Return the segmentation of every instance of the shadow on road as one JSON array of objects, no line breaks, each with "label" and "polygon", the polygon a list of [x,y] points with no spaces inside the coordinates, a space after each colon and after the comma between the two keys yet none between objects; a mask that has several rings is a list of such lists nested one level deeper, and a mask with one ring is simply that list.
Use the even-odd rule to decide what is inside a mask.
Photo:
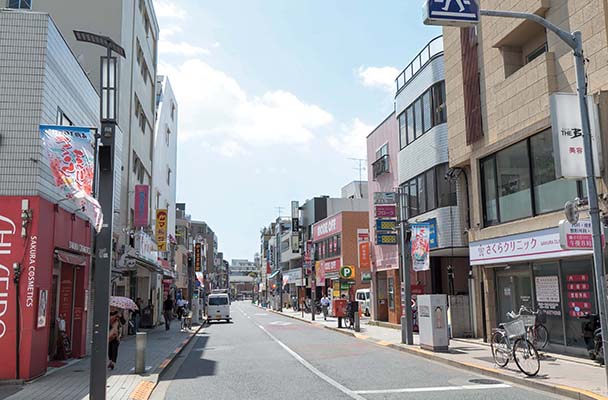
[{"label": "shadow on road", "polygon": [[185,357],[185,359],[177,372],[174,376],[161,376],[160,381],[170,380],[171,381],[182,379],[191,379],[199,377],[216,375],[217,369],[217,362],[209,359],[206,359],[204,354],[207,349],[207,344],[209,340],[209,333],[199,333],[191,350]]}]

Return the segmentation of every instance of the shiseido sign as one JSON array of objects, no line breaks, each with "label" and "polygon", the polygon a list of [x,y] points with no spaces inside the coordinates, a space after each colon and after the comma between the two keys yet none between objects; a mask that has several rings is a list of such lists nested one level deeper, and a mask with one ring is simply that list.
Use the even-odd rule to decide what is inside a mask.
[{"label": "shiseido sign", "polygon": [[9,301],[14,301],[9,295],[12,282],[11,276],[12,270],[12,261],[16,259],[16,243],[18,239],[17,230],[17,222],[10,217],[0,214],[0,339],[4,338],[7,332],[7,325],[13,322],[7,320],[9,310],[13,309],[13,305],[9,305]]}]

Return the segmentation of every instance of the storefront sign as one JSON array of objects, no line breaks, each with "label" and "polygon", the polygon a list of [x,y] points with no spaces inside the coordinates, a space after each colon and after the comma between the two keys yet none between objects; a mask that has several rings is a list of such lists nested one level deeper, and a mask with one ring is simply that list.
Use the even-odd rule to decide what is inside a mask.
[{"label": "storefront sign", "polygon": [[342,215],[341,213],[331,217],[327,218],[313,225],[313,240],[317,241],[324,238],[329,237],[337,233],[341,232],[342,228]]},{"label": "storefront sign", "polygon": [[84,254],[90,255],[91,253],[91,248],[87,246],[77,243],[70,241],[69,240],[68,246],[70,249]]},{"label": "storefront sign", "polygon": [[377,219],[376,222],[376,230],[379,231],[393,231],[396,229],[397,221],[394,219]]},{"label": "storefront sign", "polygon": [[317,261],[315,266],[315,270],[316,286],[319,286],[320,284],[324,285],[326,272],[325,267],[322,263],[323,262]]},{"label": "storefront sign", "polygon": [[201,265],[201,243],[196,242],[198,243],[195,243],[195,252],[194,256],[195,272],[202,272]]},{"label": "storefront sign", "polygon": [[430,269],[429,239],[429,224],[412,224],[411,227],[412,234],[411,238],[411,247],[412,269],[417,272],[420,271],[426,271]]},{"label": "storefront sign", "polygon": [[[0,207],[0,348],[3,354],[9,354],[9,351],[14,351],[16,344],[15,297],[15,290],[12,273],[13,263],[21,257],[19,254],[24,251],[19,245],[19,235],[17,231],[17,226],[21,227],[20,215],[20,211],[17,207],[13,207],[10,211],[4,204]],[[5,379],[13,379],[15,375],[14,357],[7,357],[0,366],[0,378]]]},{"label": "storefront sign", "polygon": [[50,170],[53,176],[55,184],[65,198],[74,200],[83,211],[98,233],[101,229],[103,222],[103,217],[100,204],[92,195],[92,191],[94,176],[94,133],[91,128],[64,126],[40,125],[40,134],[44,151],[48,159]]},{"label": "storefront sign", "polygon": [[437,232],[437,226],[436,219],[434,218],[432,219],[426,221],[426,222],[429,226],[429,247],[430,249],[434,249],[438,247]]},{"label": "storefront sign", "polygon": [[377,233],[376,236],[377,241],[376,242],[377,245],[397,245],[397,234],[393,234]]},{"label": "storefront sign", "polygon": [[592,294],[590,290],[590,286],[588,282],[590,281],[590,275],[586,274],[570,274],[566,276],[567,288],[567,296],[568,300],[567,305],[568,311],[568,315],[572,317],[580,317],[592,311]]},{"label": "storefront sign", "polygon": [[135,233],[135,248],[137,256],[145,259],[154,263],[157,261],[156,251],[153,250],[155,246],[153,241],[151,237],[145,231],[139,231]]},{"label": "storefront sign", "polygon": [[[578,95],[574,93],[556,93],[550,96],[550,102],[555,166],[556,178],[581,179],[587,176],[586,169],[581,117]],[[599,121],[597,107],[592,96],[587,96],[592,142],[595,177],[600,177],[600,156],[598,151],[600,134]]]},{"label": "storefront sign", "polygon": [[556,274],[551,276],[539,276],[535,277],[535,289],[538,308],[543,310],[547,315],[561,317],[560,296],[559,278]]},{"label": "storefront sign", "polygon": [[338,273],[340,269],[341,265],[341,259],[339,258],[335,258],[331,259],[323,260],[319,262],[318,261],[317,267],[319,267],[327,273]]},{"label": "storefront sign", "polygon": [[149,224],[148,217],[149,212],[148,208],[149,204],[149,185],[135,185],[134,214],[134,221],[133,221],[135,228],[144,227]]},{"label": "storefront sign", "polygon": [[394,192],[374,192],[373,196],[374,198],[374,204],[395,204],[396,202],[396,193]]},{"label": "storefront sign", "polygon": [[352,266],[343,266],[340,268],[340,272],[339,274],[340,278],[345,279],[354,279],[355,277],[355,268]]},{"label": "storefront sign", "polygon": [[372,278],[371,272],[361,272],[361,281],[364,282],[369,282],[373,279]]},{"label": "storefront sign", "polygon": [[[591,221],[587,219],[588,220],[580,220],[577,224],[572,224],[566,220],[561,220],[559,224],[559,235],[561,248],[573,250],[593,250],[593,235]],[[601,226],[602,234],[602,238],[604,241],[603,230],[603,225]]]},{"label": "storefront sign", "polygon": [[396,206],[394,205],[376,205],[375,208],[375,217],[378,218],[396,218]]},{"label": "storefront sign", "polygon": [[167,252],[167,236],[168,214],[167,209],[156,209],[156,222],[155,226],[156,232],[156,237],[157,247],[159,252]]},{"label": "storefront sign", "polygon": [[558,227],[543,230],[479,241],[469,243],[469,250],[471,265],[488,265],[504,263],[575,256],[582,256],[592,254],[591,250],[566,250],[561,248]]},{"label": "storefront sign", "polygon": [[357,229],[357,234],[358,256],[359,268],[366,269],[371,269],[370,251],[369,234],[369,229]]}]

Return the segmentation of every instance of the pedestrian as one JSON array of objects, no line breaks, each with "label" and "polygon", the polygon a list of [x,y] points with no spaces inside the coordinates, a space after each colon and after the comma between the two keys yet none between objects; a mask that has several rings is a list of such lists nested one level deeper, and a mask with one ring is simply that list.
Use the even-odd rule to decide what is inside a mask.
[{"label": "pedestrian", "polygon": [[136,306],[137,304],[138,309],[134,311],[135,317],[135,331],[139,333],[141,326],[141,316],[143,308],[143,300],[139,297],[135,300]]},{"label": "pedestrian", "polygon": [[328,312],[330,301],[326,294],[325,294],[320,301],[324,318],[324,320],[327,320]]},{"label": "pedestrian", "polygon": [[181,298],[177,300],[177,311],[178,319],[181,321],[183,315],[185,311],[185,307],[187,303],[187,301]]},{"label": "pedestrian", "polygon": [[111,307],[110,318],[108,341],[108,356],[109,360],[108,369],[113,370],[117,361],[118,351],[119,346],[121,337],[122,327],[126,322],[122,312],[115,307]]},{"label": "pedestrian", "polygon": [[173,299],[169,296],[167,296],[167,297],[163,304],[163,314],[165,322],[165,329],[168,330],[170,329],[170,325],[173,312],[174,304]]}]

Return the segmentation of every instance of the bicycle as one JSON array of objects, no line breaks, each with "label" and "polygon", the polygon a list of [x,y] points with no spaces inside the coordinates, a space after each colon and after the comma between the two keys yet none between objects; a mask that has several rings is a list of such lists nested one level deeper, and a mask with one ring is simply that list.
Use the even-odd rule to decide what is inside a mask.
[{"label": "bicycle", "polygon": [[[506,314],[508,317],[512,319],[522,318],[526,328],[527,338],[532,341],[532,342],[538,350],[542,350],[547,346],[549,339],[549,334],[547,329],[543,324],[546,320],[546,314],[541,310],[535,311],[526,307],[527,306],[522,305],[518,313],[512,311]],[[527,313],[522,315],[522,312]]]},{"label": "bicycle", "polygon": [[353,312],[351,304],[349,303],[346,308],[346,317],[344,318],[345,326],[346,329],[355,329],[354,316],[354,312]]},{"label": "bicycle", "polygon": [[494,361],[499,367],[504,368],[512,360],[514,360],[518,368],[526,375],[531,377],[537,375],[540,369],[540,360],[538,352],[534,345],[527,339],[527,331],[523,319],[519,318],[503,324],[498,328],[493,331],[491,338],[491,350]]}]

